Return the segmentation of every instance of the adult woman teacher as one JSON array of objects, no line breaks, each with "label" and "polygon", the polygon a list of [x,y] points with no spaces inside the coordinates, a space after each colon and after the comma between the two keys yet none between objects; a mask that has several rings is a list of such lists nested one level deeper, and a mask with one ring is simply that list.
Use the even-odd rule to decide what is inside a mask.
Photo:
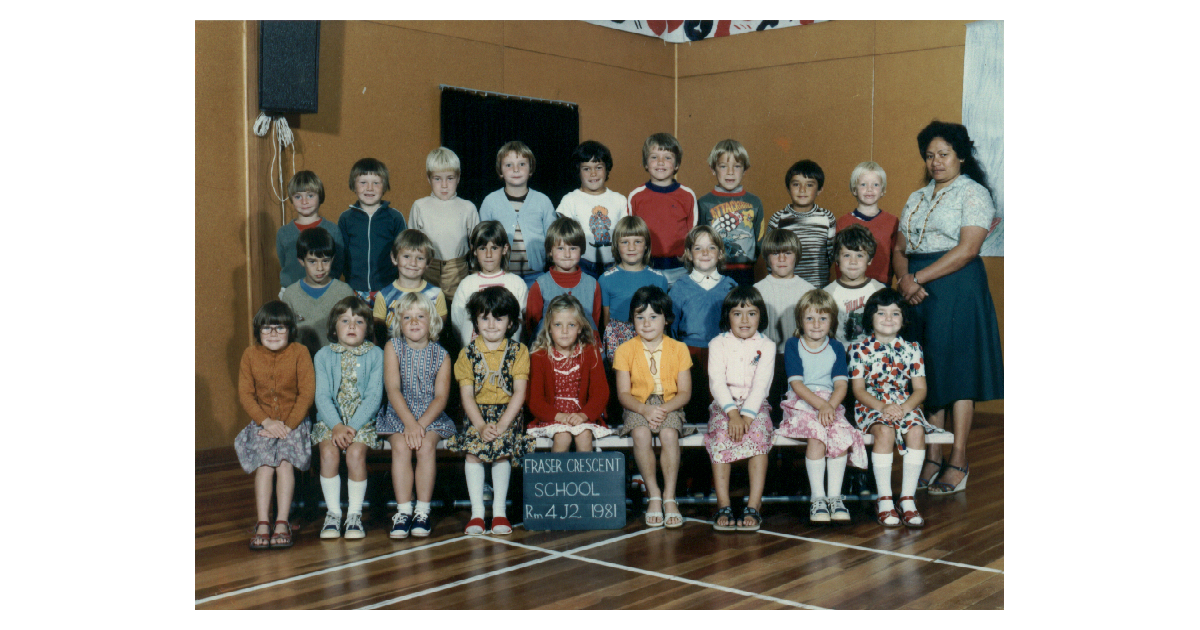
[{"label": "adult woman teacher", "polygon": [[[998,323],[979,252],[996,212],[986,175],[977,161],[967,129],[963,125],[934,121],[918,134],[918,146],[926,166],[928,184],[910,195],[903,209],[892,259],[901,292],[914,307],[913,325],[908,332],[923,345],[928,391],[924,404],[931,424],[944,428],[947,408],[952,415],[954,442],[948,462],[941,459],[941,445],[929,445],[919,487],[927,486],[930,494],[953,494],[966,488],[969,471],[967,445],[975,402],[1003,398],[1003,372]],[[939,467],[927,477],[931,464]]]}]

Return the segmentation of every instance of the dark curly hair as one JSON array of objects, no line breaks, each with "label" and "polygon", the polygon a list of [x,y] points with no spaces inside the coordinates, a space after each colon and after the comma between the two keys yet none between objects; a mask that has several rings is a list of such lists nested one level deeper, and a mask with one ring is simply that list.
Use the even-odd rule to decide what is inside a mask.
[{"label": "dark curly hair", "polygon": [[722,304],[721,317],[719,324],[721,332],[727,332],[731,330],[729,319],[730,313],[733,309],[745,306],[752,306],[758,309],[759,315],[758,331],[762,332],[767,328],[768,324],[767,312],[764,299],[759,291],[751,285],[738,285],[726,295]]},{"label": "dark curly hair", "polygon": [[[994,196],[994,192],[988,182],[987,176],[977,159],[973,141],[970,138],[967,128],[961,124],[944,122],[935,120],[925,127],[918,135],[917,141],[920,155],[924,161],[929,144],[936,138],[940,138],[951,145],[958,157],[963,160],[961,172],[984,187]],[[926,170],[924,180],[927,184],[931,178]]]},{"label": "dark curly hair", "polygon": [[898,290],[888,287],[877,291],[869,297],[864,307],[862,324],[864,331],[868,336],[874,334],[873,323],[873,316],[881,306],[898,305],[901,311],[902,321],[900,336],[904,336],[909,329],[911,312],[911,307]]},{"label": "dark curly hair", "polygon": [[511,337],[520,325],[520,307],[514,295],[506,288],[502,286],[490,286],[472,294],[466,306],[473,328],[478,335],[478,317],[491,314],[494,318],[508,317],[508,325],[505,335]]}]

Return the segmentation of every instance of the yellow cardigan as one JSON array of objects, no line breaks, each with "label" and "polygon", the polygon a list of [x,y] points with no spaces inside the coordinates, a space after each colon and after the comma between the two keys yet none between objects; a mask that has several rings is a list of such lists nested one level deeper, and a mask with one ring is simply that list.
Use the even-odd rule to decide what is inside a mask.
[{"label": "yellow cardigan", "polygon": [[[644,404],[654,388],[654,379],[649,370],[649,364],[645,358],[645,347],[640,337],[635,338],[622,344],[616,351],[613,362],[614,370],[630,372],[631,384],[631,395]],[[679,372],[690,369],[692,362],[687,346],[683,343],[664,336],[661,347],[662,351],[662,363],[659,367],[659,374],[663,389],[663,402],[670,401],[678,392],[677,376]]]}]

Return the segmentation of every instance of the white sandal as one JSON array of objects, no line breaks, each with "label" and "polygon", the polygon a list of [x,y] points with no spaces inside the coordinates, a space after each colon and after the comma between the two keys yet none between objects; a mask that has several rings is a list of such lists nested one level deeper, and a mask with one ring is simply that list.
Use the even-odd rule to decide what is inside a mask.
[{"label": "white sandal", "polygon": [[[644,519],[646,526],[654,528],[663,527],[665,522],[664,518],[664,514],[660,506],[660,511],[654,512],[647,511],[644,515]],[[661,497],[649,497],[647,500],[647,507],[650,501],[659,500],[661,505],[662,501]],[[651,519],[657,519],[657,522],[651,522]]]},{"label": "white sandal", "polygon": [[[666,503],[672,503],[676,505],[676,511],[673,513],[667,514],[664,522],[665,528],[679,528],[683,526],[684,520],[683,515],[678,510],[678,502],[674,499],[670,499],[666,500],[663,500],[664,510]],[[667,522],[667,519],[670,519],[674,517],[678,517],[678,521]]]}]

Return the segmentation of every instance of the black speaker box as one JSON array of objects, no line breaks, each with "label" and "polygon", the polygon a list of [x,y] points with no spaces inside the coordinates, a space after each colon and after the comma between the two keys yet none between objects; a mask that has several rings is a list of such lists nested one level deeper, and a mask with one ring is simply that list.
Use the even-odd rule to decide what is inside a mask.
[{"label": "black speaker box", "polygon": [[262,111],[274,113],[314,113],[318,111],[318,73],[320,21],[260,21],[259,35],[259,106]]}]

